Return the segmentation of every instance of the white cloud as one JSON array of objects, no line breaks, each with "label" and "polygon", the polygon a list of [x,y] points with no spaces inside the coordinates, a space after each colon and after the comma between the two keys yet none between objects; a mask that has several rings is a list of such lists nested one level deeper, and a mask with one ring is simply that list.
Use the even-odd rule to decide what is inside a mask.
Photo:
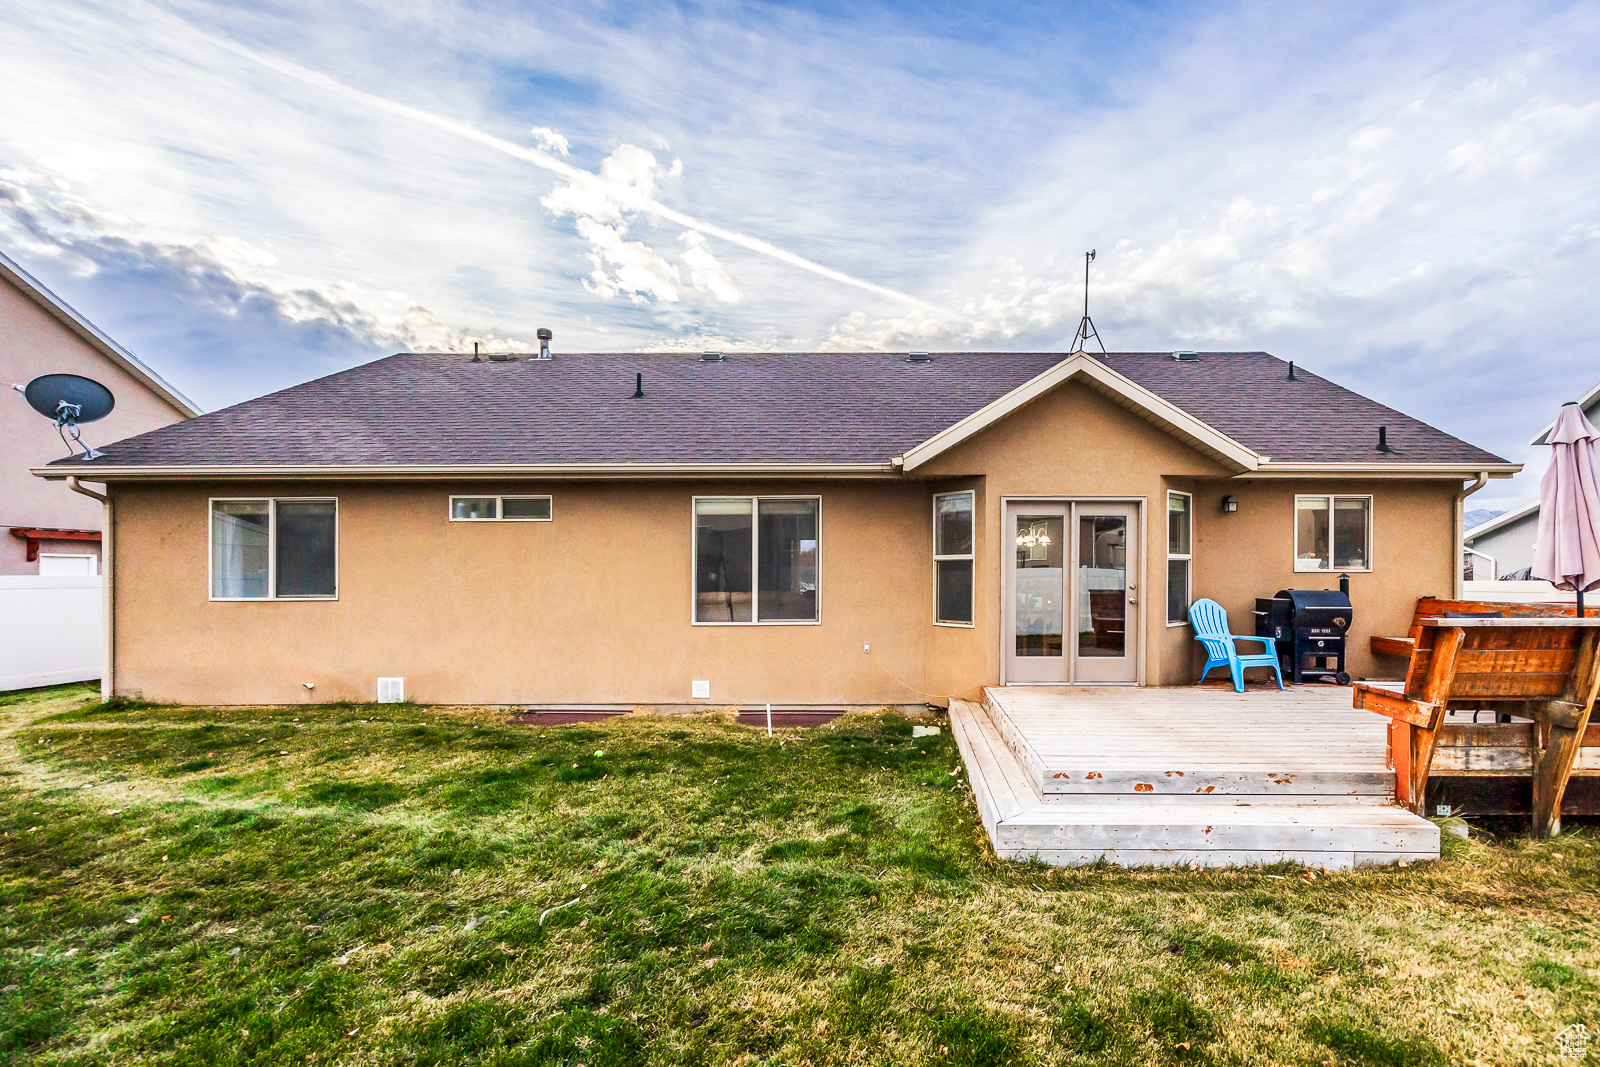
[{"label": "white cloud", "polygon": [[568,139],[563,135],[549,127],[537,126],[530,129],[540,147],[546,151],[553,152],[564,157],[570,155],[570,145]]}]

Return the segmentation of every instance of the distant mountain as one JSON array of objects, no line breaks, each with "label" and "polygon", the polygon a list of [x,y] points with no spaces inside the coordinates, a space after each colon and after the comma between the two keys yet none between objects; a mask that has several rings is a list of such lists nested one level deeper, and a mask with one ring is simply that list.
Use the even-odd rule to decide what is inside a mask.
[{"label": "distant mountain", "polygon": [[1473,509],[1465,512],[1463,517],[1464,529],[1470,530],[1484,523],[1505,513],[1503,510]]}]

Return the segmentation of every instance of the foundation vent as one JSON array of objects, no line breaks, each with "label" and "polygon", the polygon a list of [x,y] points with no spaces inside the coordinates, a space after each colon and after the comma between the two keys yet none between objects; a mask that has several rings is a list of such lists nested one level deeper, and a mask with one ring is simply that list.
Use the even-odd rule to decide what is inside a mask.
[{"label": "foundation vent", "polygon": [[400,703],[404,701],[404,677],[379,677],[377,681],[377,703]]}]

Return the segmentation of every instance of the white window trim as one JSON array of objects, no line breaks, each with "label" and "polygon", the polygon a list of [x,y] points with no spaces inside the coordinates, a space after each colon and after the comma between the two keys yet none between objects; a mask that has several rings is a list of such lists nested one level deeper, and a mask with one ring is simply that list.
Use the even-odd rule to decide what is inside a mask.
[{"label": "white window trim", "polygon": [[[447,519],[452,522],[546,522],[553,521],[553,496],[546,494],[509,494],[501,495],[464,493],[450,495],[447,500]],[[518,500],[541,499],[550,502],[550,514],[545,518],[531,517],[504,518],[504,502],[508,499]],[[459,499],[494,499],[496,503],[496,518],[456,518],[453,513],[454,502]]]},{"label": "white window trim", "polygon": [[[932,582],[932,608],[933,626],[974,629],[976,625],[975,603],[976,599],[976,546],[978,521],[977,517],[974,489],[934,494],[932,500],[933,543]],[[964,561],[973,563],[973,579],[969,593],[971,601],[969,608],[970,622],[949,622],[939,620],[939,606],[938,563],[945,561]],[[937,552],[938,540],[939,503],[941,499],[954,496],[967,496],[971,504],[970,512],[972,521],[972,551],[965,554],[941,554]]]},{"label": "white window trim", "polygon": [[[205,520],[206,524],[207,564],[205,576],[207,599],[212,602],[260,603],[265,602],[327,602],[339,600],[340,550],[340,510],[337,497],[323,496],[291,497],[277,497],[225,496],[208,498]],[[334,572],[335,590],[333,595],[277,596],[276,586],[277,504],[281,502],[332,502],[335,506]],[[214,558],[213,525],[215,502],[261,502],[269,504],[269,522],[267,595],[259,597],[220,597],[212,595]]]},{"label": "white window trim", "polygon": [[[1170,498],[1174,496],[1185,497],[1188,501],[1189,545],[1191,550],[1186,554],[1170,552],[1170,531],[1164,523],[1163,533],[1167,548],[1166,559],[1170,561],[1175,559],[1189,561],[1189,566],[1186,571],[1187,579],[1187,587],[1185,591],[1185,602],[1192,605],[1193,601],[1193,554],[1195,536],[1194,523],[1194,495],[1188,492],[1169,490],[1167,494],[1168,508],[1167,516],[1170,516]],[[1166,625],[1170,628],[1191,625],[1187,618],[1176,621],[1168,619]],[[1164,584],[1170,581],[1170,567],[1164,579]],[[1163,615],[1167,605],[1163,602]],[[1170,587],[1166,590],[1170,597]]]},{"label": "white window trim", "polygon": [[[821,494],[747,494],[729,493],[696,495],[691,497],[690,621],[693,626],[716,627],[783,626],[821,626],[823,610],[822,590],[823,586],[822,563],[823,515]],[[814,500],[817,504],[817,563],[816,618],[812,620],[779,619],[761,620],[759,616],[759,503],[764,500]],[[750,500],[752,524],[752,619],[748,621],[705,622],[697,619],[698,539],[698,501],[703,500],[730,500]]]},{"label": "white window trim", "polygon": [[[1362,573],[1372,572],[1375,552],[1373,532],[1374,520],[1374,504],[1372,494],[1351,494],[1347,493],[1321,494],[1296,493],[1294,497],[1292,521],[1293,553],[1292,562],[1295,573],[1335,574],[1343,572]],[[1365,515],[1366,567],[1334,567],[1335,554],[1333,513],[1336,500],[1360,499],[1366,502]],[[1301,566],[1303,562],[1300,557],[1298,539],[1299,532],[1298,515],[1301,500],[1327,500],[1329,511],[1329,568]]]}]

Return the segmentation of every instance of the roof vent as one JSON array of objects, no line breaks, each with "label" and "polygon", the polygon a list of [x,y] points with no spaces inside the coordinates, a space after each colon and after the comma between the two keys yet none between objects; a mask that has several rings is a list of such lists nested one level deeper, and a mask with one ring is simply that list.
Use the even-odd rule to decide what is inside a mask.
[{"label": "roof vent", "polygon": [[536,330],[536,336],[540,343],[540,351],[537,358],[543,360],[547,360],[551,359],[550,342],[553,338],[553,334],[551,330],[547,328],[540,328]]},{"label": "roof vent", "polygon": [[927,363],[932,362],[932,358],[931,354],[925,351],[915,351],[907,353],[906,362],[915,363]]},{"label": "roof vent", "polygon": [[1197,351],[1185,350],[1179,350],[1172,353],[1174,360],[1185,362],[1199,362],[1199,354]]},{"label": "roof vent", "polygon": [[699,362],[721,362],[725,361],[724,353],[720,351],[703,351],[699,358]]},{"label": "roof vent", "polygon": [[1378,441],[1375,450],[1380,453],[1391,454],[1398,454],[1399,450],[1395,448],[1388,442],[1386,426],[1378,426]]}]

